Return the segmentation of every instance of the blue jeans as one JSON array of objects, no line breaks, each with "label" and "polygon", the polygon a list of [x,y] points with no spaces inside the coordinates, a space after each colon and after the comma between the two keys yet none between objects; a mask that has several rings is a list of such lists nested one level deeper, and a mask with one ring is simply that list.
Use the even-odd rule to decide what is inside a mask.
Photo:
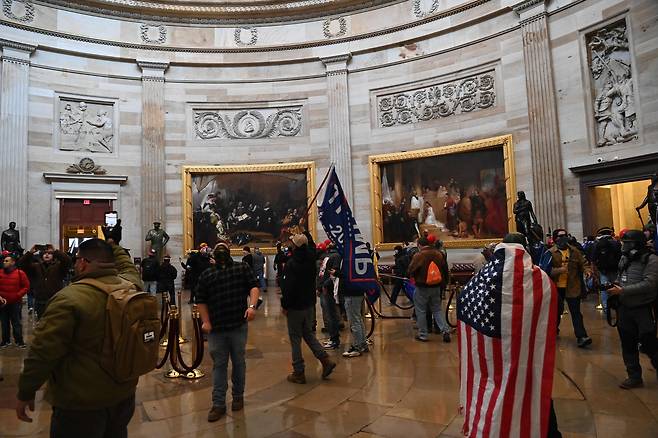
[{"label": "blue jeans", "polygon": [[417,319],[418,335],[421,337],[427,337],[428,332],[427,321],[427,310],[428,304],[432,315],[441,332],[445,334],[450,331],[441,308],[441,287],[426,287],[417,285],[414,297],[414,306]]},{"label": "blue jeans", "polygon": [[361,296],[344,296],[344,303],[345,309],[352,336],[352,346],[358,349],[362,349],[366,348],[365,328],[361,312],[364,296],[360,295]]},{"label": "blue jeans", "polygon": [[157,281],[143,281],[144,288],[143,290],[153,296],[155,296],[157,292]]},{"label": "blue jeans", "polygon": [[2,343],[6,344],[10,343],[10,326],[13,330],[14,339],[16,344],[23,344],[24,342],[22,334],[22,324],[21,317],[22,303],[18,302],[17,303],[7,304],[4,307],[0,308],[0,319],[2,327]]},{"label": "blue jeans", "polygon": [[267,289],[266,280],[264,276],[264,273],[260,272],[262,273],[256,273],[257,281],[258,281],[261,292],[266,290]]},{"label": "blue jeans", "polygon": [[27,294],[27,303],[28,309],[33,309],[34,307],[34,300],[35,302],[34,295],[34,291],[31,289],[30,289]]},{"label": "blue jeans", "polygon": [[331,341],[340,344],[340,338],[339,334],[340,326],[340,317],[337,305],[332,291],[323,291],[320,296],[320,300],[324,319],[326,319],[326,327]]},{"label": "blue jeans", "polygon": [[228,386],[227,373],[229,356],[232,364],[232,396],[234,400],[243,398],[246,375],[246,367],[245,354],[248,329],[248,324],[246,323],[239,327],[231,330],[215,332],[209,333],[208,338],[209,352],[213,362],[213,382],[212,401],[213,407],[226,407],[226,393]]},{"label": "blue jeans", "polygon": [[[606,290],[602,288],[600,290],[601,305],[602,303],[603,310],[607,309],[607,303],[608,295]],[[604,274],[599,272],[599,285],[602,285],[607,283],[611,281],[610,280],[608,276]]]},{"label": "blue jeans", "polygon": [[302,338],[318,360],[325,359],[328,355],[319,342],[312,331],[314,312],[315,305],[303,310],[288,309],[287,314],[287,324],[288,332],[291,344],[292,362],[293,370],[297,373],[303,373],[305,368],[301,345]]}]

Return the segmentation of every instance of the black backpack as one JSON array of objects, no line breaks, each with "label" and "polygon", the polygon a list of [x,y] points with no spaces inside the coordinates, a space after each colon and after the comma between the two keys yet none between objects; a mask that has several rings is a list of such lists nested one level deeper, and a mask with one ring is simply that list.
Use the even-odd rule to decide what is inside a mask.
[{"label": "black backpack", "polygon": [[607,272],[617,271],[620,259],[621,259],[621,245],[610,237],[602,237],[596,244],[595,249],[594,247],[593,261],[598,271]]}]

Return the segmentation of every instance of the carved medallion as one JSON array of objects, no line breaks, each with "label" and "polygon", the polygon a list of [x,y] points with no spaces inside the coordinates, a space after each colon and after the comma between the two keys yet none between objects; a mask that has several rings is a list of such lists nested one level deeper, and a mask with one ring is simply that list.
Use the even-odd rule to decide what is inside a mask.
[{"label": "carved medallion", "polygon": [[[234,37],[235,43],[239,46],[250,46],[255,45],[258,39],[258,33],[257,28],[253,27],[237,27],[234,32]],[[243,39],[243,32],[249,34],[249,40],[245,41]]]},{"label": "carved medallion", "polygon": [[[326,39],[337,38],[344,36],[347,32],[347,20],[343,17],[336,19],[325,19],[323,22],[323,32]],[[338,29],[334,28],[338,27]]]},{"label": "carved medallion", "polygon": [[66,171],[67,173],[82,174],[94,174],[100,175],[108,173],[100,166],[95,164],[95,163],[91,158],[85,157],[80,160],[77,164],[73,164],[68,167]]},{"label": "carved medallion", "polygon": [[638,138],[637,114],[634,99],[634,80],[632,76],[631,57],[625,19],[623,19],[591,33],[586,36],[589,66],[591,77],[594,116],[596,127],[596,146],[601,147],[628,142]]},{"label": "carved medallion", "polygon": [[493,71],[480,74],[445,83],[438,84],[415,89],[377,96],[377,102],[378,122],[380,127],[387,127],[437,119],[493,107],[495,103],[495,87]]},{"label": "carved medallion", "polygon": [[167,28],[163,25],[156,25],[142,24],[140,27],[140,36],[143,42],[153,44],[163,44],[166,42],[167,34]]},{"label": "carved medallion", "polygon": [[301,106],[286,108],[258,109],[247,109],[235,111],[223,110],[194,110],[194,127],[196,138],[204,140],[219,138],[236,139],[251,139],[281,137],[292,137],[299,136],[303,126]]},{"label": "carved medallion", "polygon": [[423,18],[430,15],[434,13],[438,10],[439,4],[439,0],[432,0],[432,1],[428,9],[424,9],[423,5],[424,1],[422,0],[413,0],[413,12],[416,18]]},{"label": "carved medallion", "polygon": [[2,0],[3,14],[7,17],[21,22],[28,23],[32,22],[34,20],[35,12],[34,4],[28,0]]}]

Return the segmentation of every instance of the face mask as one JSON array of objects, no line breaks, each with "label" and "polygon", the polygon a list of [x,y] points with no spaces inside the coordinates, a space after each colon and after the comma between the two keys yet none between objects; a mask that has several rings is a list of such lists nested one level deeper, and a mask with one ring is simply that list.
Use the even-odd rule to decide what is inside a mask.
[{"label": "face mask", "polygon": [[636,247],[636,242],[632,241],[623,241],[622,244],[622,248],[621,250],[624,255],[630,258],[632,258],[638,253],[638,249]]},{"label": "face mask", "polygon": [[225,250],[220,250],[215,252],[215,256],[217,263],[222,264],[220,265],[225,265],[229,263],[231,259],[230,252]]},{"label": "face mask", "polygon": [[568,236],[561,236],[556,239],[556,244],[558,248],[563,250],[567,248],[568,246]]}]

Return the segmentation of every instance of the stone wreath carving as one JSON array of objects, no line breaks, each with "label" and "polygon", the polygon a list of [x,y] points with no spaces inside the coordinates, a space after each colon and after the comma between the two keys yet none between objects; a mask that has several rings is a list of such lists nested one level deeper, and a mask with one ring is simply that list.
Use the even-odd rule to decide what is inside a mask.
[{"label": "stone wreath carving", "polygon": [[100,175],[108,173],[100,165],[96,165],[94,161],[90,158],[86,157],[81,159],[78,163],[73,164],[68,167],[66,171],[67,173],[80,174],[93,174]]},{"label": "stone wreath carving", "polygon": [[[31,1],[17,0],[2,0],[3,8],[3,14],[7,17],[21,22],[28,23],[34,20],[35,13],[35,9],[34,5]],[[12,8],[14,2],[22,3],[24,6],[24,15],[20,17],[13,13]]]},{"label": "stone wreath carving", "polygon": [[377,96],[378,122],[380,127],[389,127],[448,117],[454,115],[483,109],[495,106],[495,82],[493,72],[487,72],[447,83],[434,85],[412,90]]},{"label": "stone wreath carving", "polygon": [[292,137],[299,136],[303,127],[301,106],[289,108],[254,110],[256,109],[241,110],[236,113],[230,113],[224,110],[205,111],[199,110],[194,110],[194,126],[196,137],[203,140],[219,138],[234,139],[252,139],[281,137]]},{"label": "stone wreath carving", "polygon": [[439,4],[439,0],[433,0],[433,1],[430,7],[427,11],[423,11],[421,2],[423,0],[413,0],[413,11],[414,15],[418,18],[423,18],[434,13],[438,10]]},{"label": "stone wreath carving", "polygon": [[[250,46],[255,45],[258,39],[258,33],[257,28],[253,27],[237,27],[234,32],[234,39],[236,44],[240,46]],[[243,42],[241,38],[241,34],[243,30],[250,32],[250,38],[248,42]]]},{"label": "stone wreath carving", "polygon": [[634,101],[634,83],[632,75],[630,50],[625,20],[621,20],[592,33],[587,36],[587,47],[589,54],[589,67],[592,75],[594,116],[596,125],[596,145],[600,147],[622,143],[638,138],[638,131],[636,109]]},{"label": "stone wreath carving", "polygon": [[[153,44],[163,44],[166,42],[167,34],[167,30],[164,25],[160,25],[154,26],[146,24],[142,24],[140,27],[140,35],[143,42]],[[157,28],[158,32],[158,39],[153,39],[149,37],[149,31],[152,28]]]},{"label": "stone wreath carving", "polygon": [[343,16],[337,19],[339,26],[339,30],[333,35],[330,28],[332,22],[336,19],[325,19],[323,22],[323,33],[325,38],[329,39],[334,38],[338,38],[344,36],[347,32],[347,21]]}]

